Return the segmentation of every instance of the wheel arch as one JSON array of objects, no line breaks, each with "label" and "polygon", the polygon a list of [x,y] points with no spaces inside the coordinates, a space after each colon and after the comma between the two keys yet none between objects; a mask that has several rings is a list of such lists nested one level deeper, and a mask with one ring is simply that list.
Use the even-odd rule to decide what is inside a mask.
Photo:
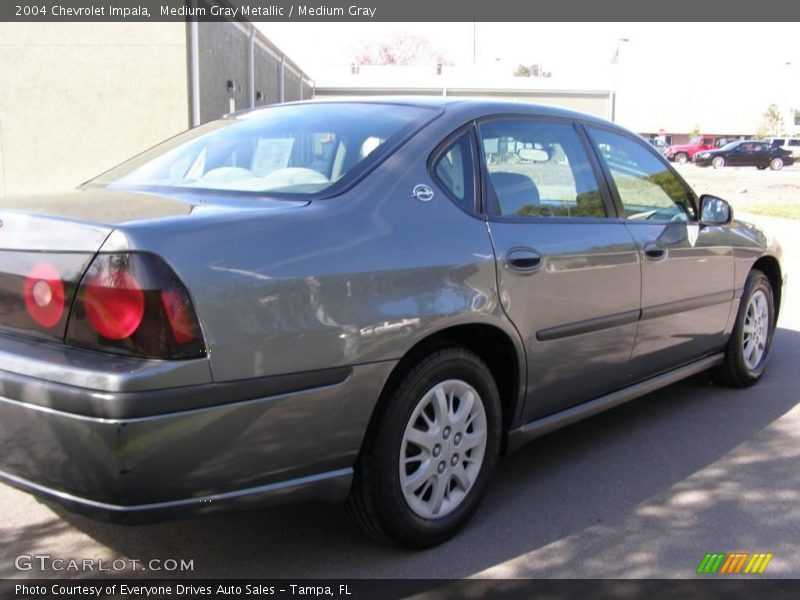
[{"label": "wheel arch", "polygon": [[374,409],[368,427],[371,427],[384,400],[386,390],[390,389],[402,375],[405,369],[436,349],[448,346],[461,346],[474,353],[486,363],[495,380],[500,397],[503,420],[503,429],[504,433],[513,428],[521,411],[524,400],[525,376],[525,358],[521,343],[510,333],[497,326],[483,323],[474,323],[451,326],[432,333],[414,344],[397,363],[384,384],[381,396]]},{"label": "wheel arch", "polygon": [[751,269],[757,269],[761,271],[766,275],[770,282],[772,289],[775,306],[774,305],[776,320],[779,314],[781,305],[783,277],[780,265],[777,259],[770,255],[765,255],[756,260]]}]

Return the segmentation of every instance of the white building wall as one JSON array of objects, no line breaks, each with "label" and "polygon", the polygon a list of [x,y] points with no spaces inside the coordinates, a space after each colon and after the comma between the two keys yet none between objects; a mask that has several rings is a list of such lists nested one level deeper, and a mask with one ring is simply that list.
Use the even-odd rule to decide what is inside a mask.
[{"label": "white building wall", "polygon": [[0,188],[0,196],[34,193],[70,189],[168,137],[189,128],[188,103],[186,28],[185,23],[0,23]]}]

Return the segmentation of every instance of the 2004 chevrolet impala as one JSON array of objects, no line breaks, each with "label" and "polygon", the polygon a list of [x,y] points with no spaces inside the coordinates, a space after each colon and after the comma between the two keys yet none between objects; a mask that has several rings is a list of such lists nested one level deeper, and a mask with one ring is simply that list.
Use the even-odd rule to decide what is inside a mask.
[{"label": "2004 chevrolet impala", "polygon": [[440,543],[457,532],[477,509],[499,456],[533,438],[708,368],[724,384],[747,387],[763,376],[784,286],[780,247],[752,225],[735,221],[725,200],[696,194],[644,140],[610,123],[582,114],[531,105],[440,99],[286,104],[242,113],[195,128],[123,164],[67,195],[2,200],[0,241],[0,476],[12,485],[101,518],[133,522],[305,499],[342,501],[370,534],[412,548]]}]

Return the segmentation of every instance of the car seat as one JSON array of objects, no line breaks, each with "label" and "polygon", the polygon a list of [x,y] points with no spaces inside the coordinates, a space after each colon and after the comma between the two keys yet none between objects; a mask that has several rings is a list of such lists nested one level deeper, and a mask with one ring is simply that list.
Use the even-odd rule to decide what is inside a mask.
[{"label": "car seat", "polygon": [[509,172],[492,172],[490,176],[495,190],[500,214],[505,215],[516,215],[524,206],[540,205],[540,195],[537,185],[528,177],[521,174]]}]

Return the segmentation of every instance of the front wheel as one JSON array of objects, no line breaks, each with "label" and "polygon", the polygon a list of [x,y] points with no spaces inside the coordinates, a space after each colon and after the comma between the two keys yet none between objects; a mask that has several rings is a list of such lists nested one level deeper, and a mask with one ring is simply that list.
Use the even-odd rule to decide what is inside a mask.
[{"label": "front wheel", "polygon": [[725,165],[725,158],[721,156],[716,156],[712,161],[712,165],[715,169],[724,167]]},{"label": "front wheel", "polygon": [[683,165],[687,163],[689,159],[688,154],[684,153],[678,153],[675,157],[675,161],[679,164]]},{"label": "front wheel", "polygon": [[775,310],[773,289],[767,276],[758,269],[753,269],[749,275],[745,285],[734,327],[725,350],[724,363],[714,370],[715,379],[720,383],[735,387],[747,387],[756,383],[763,374],[769,357],[775,325]]},{"label": "front wheel", "polygon": [[782,169],[784,165],[784,161],[779,157],[775,157],[777,158],[773,158],[770,162],[770,167],[771,169],[776,171]]},{"label": "front wheel", "polygon": [[498,391],[490,371],[481,359],[462,347],[447,347],[432,352],[402,372],[383,394],[368,432],[355,471],[353,487],[348,502],[348,512],[373,537],[409,548],[423,548],[442,543],[457,533],[477,510],[499,455],[501,431],[501,411]]}]

